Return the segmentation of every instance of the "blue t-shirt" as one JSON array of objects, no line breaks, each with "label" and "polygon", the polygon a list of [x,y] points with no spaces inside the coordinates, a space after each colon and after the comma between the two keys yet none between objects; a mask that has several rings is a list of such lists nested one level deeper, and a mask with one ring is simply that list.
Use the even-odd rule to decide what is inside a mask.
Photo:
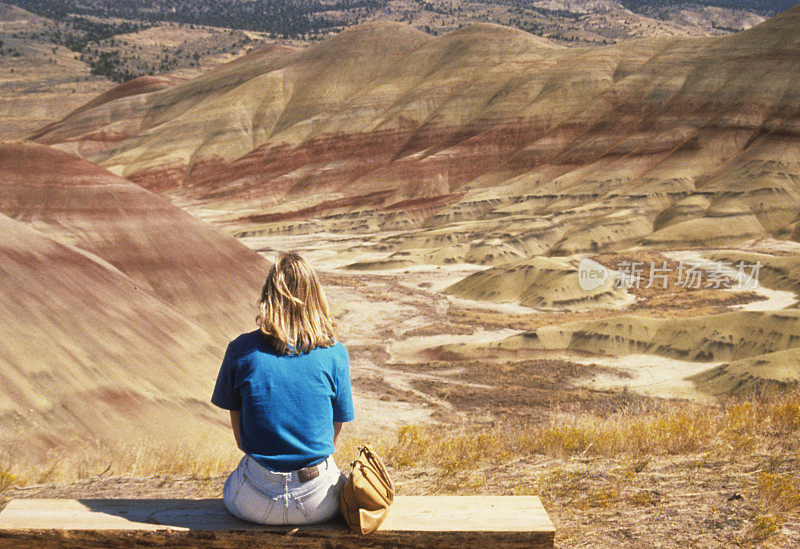
[{"label": "blue t-shirt", "polygon": [[333,422],[347,422],[354,419],[348,353],[344,345],[338,341],[328,348],[320,347],[300,355],[279,355],[267,342],[260,330],[241,335],[228,345],[217,379],[211,402],[221,408],[241,411],[240,430],[242,449],[260,463],[273,471],[288,472],[319,463],[333,453]]}]

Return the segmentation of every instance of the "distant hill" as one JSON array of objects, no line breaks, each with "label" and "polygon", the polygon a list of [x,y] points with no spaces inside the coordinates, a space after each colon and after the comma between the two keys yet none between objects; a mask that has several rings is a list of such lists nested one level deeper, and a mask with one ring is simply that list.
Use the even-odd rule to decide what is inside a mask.
[{"label": "distant hill", "polygon": [[452,248],[451,261],[466,258],[486,240],[500,242],[519,256],[563,255],[640,245],[661,247],[708,244],[767,235],[800,239],[800,165],[796,156],[800,74],[800,8],[794,8],[752,29],[726,37],[648,39],[599,48],[557,48],[526,32],[482,23],[437,38],[396,23],[364,23],[306,50],[274,49],[246,57],[200,78],[159,91],[114,99],[76,112],[42,131],[37,140],[75,151],[144,186],[176,196],[199,211],[247,231],[305,232],[405,229],[409,232],[385,240],[391,250]]},{"label": "distant hill", "polygon": [[302,2],[295,0],[198,0],[188,1],[166,0],[156,3],[146,0],[97,0],[89,4],[76,0],[15,0],[14,4],[39,14],[59,20],[87,16],[153,23],[165,21],[268,32],[285,37],[306,38],[324,35],[365,21],[376,20],[403,22],[435,34],[441,34],[474,22],[488,22],[514,26],[563,43],[600,43],[641,36],[701,34],[744,29],[795,4],[789,1],[744,0],[648,1],[633,0],[620,2],[612,0],[546,0],[535,2],[496,3],[486,0],[474,2],[453,2],[446,0],[406,1],[370,0],[322,0],[318,2]]},{"label": "distant hill", "polygon": [[140,76],[167,73],[176,77],[195,76],[244,52],[251,42],[250,36],[242,31],[165,23],[151,25],[141,21],[105,20],[88,16],[67,17],[61,20],[49,19],[14,6],[0,2],[0,139],[18,139],[26,137],[45,124],[62,117],[114,85],[112,81],[123,82]]},{"label": "distant hill", "polygon": [[634,11],[648,11],[654,9],[673,8],[678,7],[683,8],[695,6],[708,6],[742,10],[750,11],[766,15],[774,15],[790,8],[798,4],[796,0],[685,0],[621,0],[621,4]]}]

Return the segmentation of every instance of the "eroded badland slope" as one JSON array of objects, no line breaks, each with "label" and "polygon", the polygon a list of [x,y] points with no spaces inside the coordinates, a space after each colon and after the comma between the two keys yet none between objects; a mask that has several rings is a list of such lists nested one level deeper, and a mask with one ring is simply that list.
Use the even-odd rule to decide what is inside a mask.
[{"label": "eroded badland slope", "polygon": [[0,147],[0,221],[3,225],[0,307],[3,315],[0,355],[2,359],[2,441],[5,446],[25,434],[17,459],[29,458],[33,448],[66,451],[77,441],[99,442],[153,436],[179,437],[190,425],[204,429],[222,429],[207,400],[224,344],[252,321],[252,303],[261,283],[266,263],[259,255],[140,187],[86,161],[45,146],[27,143],[1,142]]},{"label": "eroded badland slope", "polygon": [[117,98],[72,114],[38,137],[38,141],[73,150],[133,181],[191,202],[193,208],[212,218],[266,232],[407,230],[382,243],[393,250],[456,248],[450,259],[461,260],[488,239],[526,257],[615,249],[638,244],[650,246],[698,245],[770,235],[791,239],[800,207],[796,186],[798,131],[800,8],[795,8],[747,31],[726,37],[691,39],[647,39],[602,48],[557,49],[522,31],[491,25],[476,25],[435,38],[398,24],[363,24],[306,50],[275,49],[247,57],[198,79],[163,90]]}]

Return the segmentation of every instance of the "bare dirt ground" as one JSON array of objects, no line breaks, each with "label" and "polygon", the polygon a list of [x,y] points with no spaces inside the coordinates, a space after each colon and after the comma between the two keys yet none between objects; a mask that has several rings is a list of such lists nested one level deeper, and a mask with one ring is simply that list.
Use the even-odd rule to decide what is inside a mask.
[{"label": "bare dirt ground", "polygon": [[[678,410],[693,388],[681,378],[696,369],[658,358],[659,376],[652,378],[654,363],[646,357],[625,361],[587,357],[527,356],[516,359],[454,359],[436,350],[441,344],[495,340],[527,330],[568,321],[604,317],[623,311],[541,311],[519,307],[513,310],[450,299],[439,291],[475,269],[469,266],[419,268],[376,273],[347,271],[336,252],[353,244],[338,238],[287,237],[282,240],[245,239],[246,243],[268,255],[278,249],[300,249],[317,265],[349,352],[359,419],[347,434],[352,441],[377,440],[390,455],[386,457],[401,494],[539,494],[557,527],[557,546],[709,547],[765,543],[781,546],[800,542],[800,520],[793,508],[774,510],[764,478],[782,479],[800,469],[800,459],[775,440],[727,455],[695,449],[658,455],[642,454],[596,455],[590,443],[582,453],[513,455],[487,439],[486,454],[472,462],[468,451],[450,464],[407,458],[409,426],[426,425],[464,433],[463,441],[494,436],[508,426],[510,432],[556,424],[564,418],[589,416],[600,420],[620,414],[654,413],[661,409]],[[220,497],[225,476],[154,475],[140,478],[100,476],[71,483],[7,488],[2,498],[29,497]],[[642,288],[630,290],[638,297],[631,310],[656,317],[709,314],[770,298],[760,293],[701,289],[682,295]],[[227,547],[230,539],[175,539],[127,540],[144,545],[183,544]],[[692,404],[694,412],[719,409],[709,398]],[[104,546],[110,540],[78,539],[85,545]],[[607,254],[595,258],[610,264],[624,255]],[[664,256],[641,251],[639,259]],[[52,539],[54,545],[69,545],[69,540]],[[336,455],[342,465],[349,457]]]}]

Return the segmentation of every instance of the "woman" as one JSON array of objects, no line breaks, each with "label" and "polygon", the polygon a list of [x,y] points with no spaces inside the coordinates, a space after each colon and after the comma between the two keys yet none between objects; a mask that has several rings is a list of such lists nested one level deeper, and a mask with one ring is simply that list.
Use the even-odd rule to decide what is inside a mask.
[{"label": "woman", "polygon": [[333,461],[332,454],[343,423],[354,419],[347,349],[335,339],[336,331],[327,300],[311,267],[296,253],[280,254],[268,275],[259,300],[258,330],[242,335],[228,345],[219,373],[211,402],[229,411],[235,441],[245,455],[225,483],[223,494],[226,507],[237,517],[262,524],[305,524],[324,521],[337,514],[339,495],[346,479]]}]

